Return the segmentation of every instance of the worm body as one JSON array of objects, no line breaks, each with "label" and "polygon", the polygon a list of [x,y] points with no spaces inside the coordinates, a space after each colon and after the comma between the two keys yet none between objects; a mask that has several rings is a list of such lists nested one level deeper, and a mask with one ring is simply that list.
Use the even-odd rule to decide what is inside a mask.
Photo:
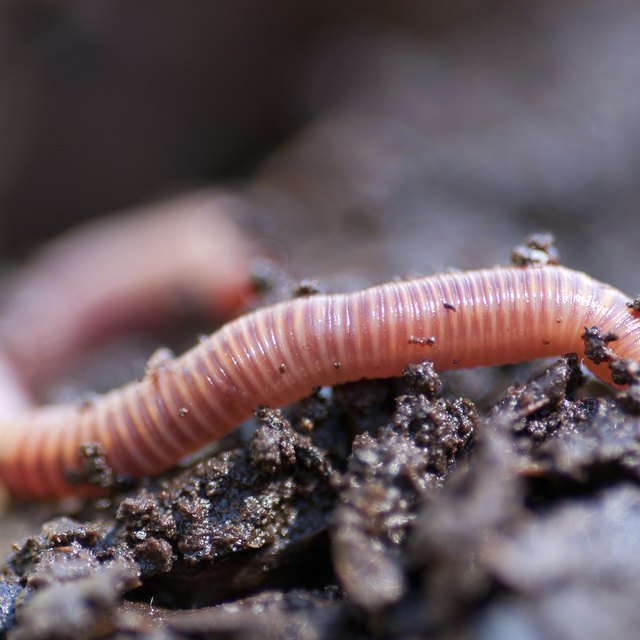
[{"label": "worm body", "polygon": [[68,472],[79,467],[79,447],[85,443],[100,443],[115,472],[134,477],[162,472],[191,451],[226,433],[251,414],[258,405],[277,406],[303,398],[315,387],[362,379],[398,375],[408,363],[430,359],[441,370],[510,363],[571,352],[584,353],[581,337],[585,326],[595,325],[620,337],[610,345],[617,356],[640,360],[640,315],[627,306],[628,296],[581,273],[560,267],[548,266],[536,268],[503,268],[442,275],[378,286],[357,293],[312,296],[261,309],[231,322],[179,358],[152,363],[143,380],[113,391],[85,407],[53,406],[33,410],[5,420],[0,433],[0,475],[16,494],[27,497],[51,498],[79,490],[68,483]]},{"label": "worm body", "polygon": [[248,298],[250,286],[249,244],[228,214],[243,207],[241,199],[213,190],[203,190],[139,209],[87,223],[48,245],[20,275],[14,284],[15,291],[0,316],[0,343],[4,354],[26,386],[33,388],[48,379],[78,353],[105,335],[132,325],[162,323],[182,307],[202,307],[226,318]]}]

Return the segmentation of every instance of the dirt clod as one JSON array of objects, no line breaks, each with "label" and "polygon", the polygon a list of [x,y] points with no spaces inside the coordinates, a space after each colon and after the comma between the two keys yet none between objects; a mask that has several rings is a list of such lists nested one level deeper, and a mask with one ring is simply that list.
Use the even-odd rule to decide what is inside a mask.
[{"label": "dirt clod", "polygon": [[640,312],[640,296],[636,296],[633,300],[628,302],[627,305],[629,308],[637,312]]},{"label": "dirt clod", "polygon": [[595,326],[590,329],[586,327],[581,337],[585,344],[585,357],[589,358],[594,364],[599,364],[603,362],[611,362],[615,357],[613,353],[608,347],[608,343],[617,340],[618,336],[613,332],[602,333],[599,327]]},{"label": "dirt clod", "polygon": [[412,390],[425,396],[430,399],[434,399],[442,390],[442,383],[431,362],[427,361],[422,363],[409,365],[404,372],[404,378]]},{"label": "dirt clod", "polygon": [[555,243],[555,238],[553,234],[548,232],[538,232],[530,235],[525,239],[524,243],[514,248],[511,255],[511,263],[517,266],[525,266],[555,264],[560,264],[560,256]]},{"label": "dirt clod", "polygon": [[612,373],[612,378],[615,383],[621,385],[635,385],[640,384],[640,364],[636,361],[624,358],[613,360],[609,365]]},{"label": "dirt clod", "polygon": [[[429,498],[442,484],[448,470],[471,436],[476,420],[473,404],[461,399],[451,402],[435,398],[442,385],[430,362],[407,368],[404,379],[414,391],[398,398],[396,409],[389,424],[373,435],[366,433],[355,438],[344,482],[345,487],[334,517],[332,530],[333,554],[337,574],[351,600],[369,610],[377,610],[398,601],[405,593],[408,585],[402,554],[420,502]],[[417,389],[425,389],[430,396],[421,394]]]},{"label": "dirt clod", "polygon": [[104,452],[100,444],[94,443],[86,443],[80,447],[80,458],[82,465],[81,470],[69,474],[69,479],[72,483],[83,484],[88,484],[109,490],[117,485],[124,483],[124,480],[117,478],[106,459]]},{"label": "dirt clod", "polygon": [[296,462],[296,434],[280,412],[270,412],[266,410],[258,411],[259,425],[251,441],[249,451],[250,460],[256,467],[268,474],[273,474],[285,468],[293,466]]}]

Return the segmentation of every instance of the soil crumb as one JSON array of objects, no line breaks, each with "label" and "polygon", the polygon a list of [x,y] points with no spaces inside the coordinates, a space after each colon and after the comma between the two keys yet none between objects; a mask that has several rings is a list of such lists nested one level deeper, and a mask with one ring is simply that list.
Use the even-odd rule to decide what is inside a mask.
[{"label": "soil crumb", "polygon": [[548,232],[538,232],[530,235],[525,239],[524,243],[514,248],[511,255],[511,263],[517,266],[524,266],[556,264],[560,264],[560,257],[555,238],[553,234]]}]

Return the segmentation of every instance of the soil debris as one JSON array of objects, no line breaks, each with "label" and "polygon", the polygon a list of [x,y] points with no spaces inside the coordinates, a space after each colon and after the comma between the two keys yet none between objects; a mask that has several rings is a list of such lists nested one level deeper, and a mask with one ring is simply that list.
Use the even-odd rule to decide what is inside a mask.
[{"label": "soil debris", "polygon": [[615,383],[621,385],[635,385],[640,384],[640,364],[632,360],[624,358],[620,358],[610,363],[610,367],[612,374],[612,378]]},{"label": "soil debris", "polygon": [[584,419],[584,408],[572,401],[573,393],[584,383],[584,377],[578,364],[577,356],[573,354],[563,357],[524,385],[511,387],[506,397],[491,410],[489,415],[501,419],[508,419],[512,425],[511,429],[515,437],[519,450],[523,452],[528,450],[537,443],[544,441],[564,424],[579,425]]},{"label": "soil debris", "polygon": [[[434,398],[441,388],[441,383],[430,362],[407,368],[405,377],[411,392],[398,398],[390,423],[373,435],[365,433],[355,438],[344,481],[344,488],[334,515],[332,528],[333,558],[339,579],[351,601],[371,611],[378,610],[399,600],[406,592],[407,582],[403,556],[409,530],[416,517],[419,504],[440,488],[448,470],[471,437],[477,418],[472,403],[462,400],[451,402]],[[417,389],[427,390],[428,396],[421,393]]]},{"label": "soil debris", "polygon": [[335,496],[332,465],[325,452],[317,448],[309,436],[296,433],[279,411],[259,411],[259,425],[247,449],[225,451],[163,483],[155,491],[145,490],[122,501],[116,517],[120,525],[119,534],[135,552],[144,578],[148,577],[145,591],[156,595],[156,602],[186,606],[204,606],[235,594],[247,593],[271,578],[270,574],[287,573],[298,552],[304,554],[305,546],[324,531]]},{"label": "soil debris", "polygon": [[528,236],[522,245],[519,245],[513,249],[511,256],[511,263],[517,266],[526,266],[556,264],[560,264],[560,256],[556,244],[555,236],[549,232],[537,232]]},{"label": "soil debris", "polygon": [[103,449],[99,443],[86,443],[80,447],[80,459],[82,464],[81,469],[68,474],[69,481],[73,483],[93,485],[105,489],[113,489],[117,487],[122,488],[128,484],[126,479],[116,475],[106,459]]},{"label": "soil debris", "polygon": [[615,359],[615,355],[607,346],[609,342],[617,341],[618,337],[615,333],[609,332],[603,334],[599,327],[595,326],[590,329],[586,327],[582,336],[585,346],[585,357],[589,358],[594,364],[599,364],[605,362],[610,362]]},{"label": "soil debris", "polygon": [[486,608],[479,620],[478,637],[502,639],[520,637],[541,638],[633,638],[640,620],[637,604],[640,590],[637,578],[640,572],[638,529],[640,525],[640,492],[635,485],[623,484],[585,500],[569,504],[558,503],[550,512],[538,518],[528,518],[513,535],[496,538],[484,554],[488,570],[494,579],[509,590],[509,598],[497,599]]},{"label": "soil debris", "polygon": [[[88,516],[97,522],[57,518],[17,546],[0,578],[0,627],[14,638],[115,638],[133,634],[151,640],[220,636],[241,638],[332,637],[356,638],[386,635],[397,637],[512,637],[504,629],[538,629],[540,639],[561,629],[567,638],[585,631],[579,616],[555,620],[551,595],[585,609],[621,610],[619,617],[597,627],[623,637],[635,614],[636,588],[625,589],[638,574],[633,543],[610,547],[611,535],[621,541],[632,535],[640,477],[640,417],[630,410],[624,396],[600,398],[584,395],[584,380],[575,355],[566,355],[523,384],[510,387],[502,400],[482,416],[468,399],[447,396],[442,381],[429,362],[408,367],[402,379],[367,381],[318,391],[287,411],[260,408],[248,446],[226,449],[189,468],[146,483]],[[611,363],[614,375],[633,392],[638,389],[636,364],[617,359]],[[617,583],[616,600],[602,601],[608,582],[598,582],[593,566]],[[595,331],[595,341],[606,348],[606,339]],[[573,539],[579,551],[566,550]]]},{"label": "soil debris", "polygon": [[631,309],[637,312],[640,312],[640,295],[638,296],[637,296],[631,301],[627,303],[627,306]]},{"label": "soil debris", "polygon": [[294,298],[302,297],[306,297],[318,294],[322,292],[322,290],[318,282],[314,280],[302,280],[294,287],[292,293]]},{"label": "soil debris", "polygon": [[107,634],[115,630],[109,621],[111,613],[120,602],[123,594],[139,585],[140,571],[129,550],[121,545],[112,545],[109,539],[110,528],[106,525],[86,523],[80,524],[68,518],[60,518],[44,525],[40,535],[28,538],[18,545],[8,562],[0,582],[0,609],[3,613],[2,629],[12,627],[11,638],[92,638]]},{"label": "soil debris", "polygon": [[404,378],[410,388],[418,394],[421,394],[430,400],[434,400],[442,391],[442,382],[431,362],[427,361],[422,363],[409,365],[404,371]]}]

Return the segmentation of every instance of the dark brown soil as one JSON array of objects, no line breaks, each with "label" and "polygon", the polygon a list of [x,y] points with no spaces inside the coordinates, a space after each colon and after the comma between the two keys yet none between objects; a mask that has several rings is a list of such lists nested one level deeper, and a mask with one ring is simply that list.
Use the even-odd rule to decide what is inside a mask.
[{"label": "dark brown soil", "polygon": [[[450,396],[428,363],[408,368],[404,379],[358,383],[319,394],[286,412],[261,410],[248,445],[222,451],[190,468],[92,506],[74,518],[58,517],[18,544],[8,560],[0,584],[2,627],[13,638],[94,638],[315,637],[518,637],[534,628],[540,637],[571,637],[594,624],[608,637],[629,637],[637,621],[637,594],[640,457],[640,420],[618,398],[588,396],[575,358],[566,356],[523,385],[508,390],[501,401],[480,415],[470,400]],[[594,622],[587,614],[604,608],[606,615]]]}]

